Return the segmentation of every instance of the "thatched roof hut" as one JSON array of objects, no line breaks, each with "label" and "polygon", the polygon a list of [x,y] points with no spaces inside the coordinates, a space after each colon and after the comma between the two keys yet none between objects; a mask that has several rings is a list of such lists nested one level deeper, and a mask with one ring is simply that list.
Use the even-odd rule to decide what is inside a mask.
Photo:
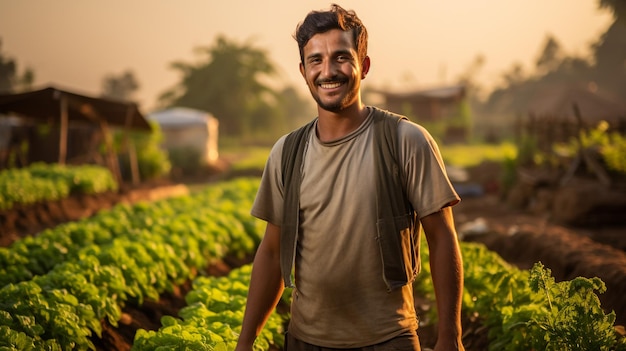
[{"label": "thatched roof hut", "polygon": [[610,130],[626,133],[626,105],[590,90],[577,88],[563,88],[540,91],[530,102],[528,108],[528,118],[522,123],[527,133],[534,136],[542,149],[548,148],[555,142],[563,142],[577,136],[580,130],[594,128],[602,121],[607,121]]},{"label": "thatched roof hut", "polygon": [[581,89],[572,88],[568,89],[556,89],[540,92],[531,102],[528,108],[529,114],[533,115],[538,119],[556,121],[563,123],[571,123],[578,124],[574,105],[579,109],[580,116],[584,125],[594,126],[601,121],[607,121],[611,126],[616,126],[626,120],[626,105],[598,94],[589,90]]}]

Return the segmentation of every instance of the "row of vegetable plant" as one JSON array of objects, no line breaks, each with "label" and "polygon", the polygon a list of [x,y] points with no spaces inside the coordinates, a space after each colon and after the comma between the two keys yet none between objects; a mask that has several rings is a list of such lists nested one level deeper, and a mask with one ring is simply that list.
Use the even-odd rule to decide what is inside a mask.
[{"label": "row of vegetable plant", "polygon": [[[227,277],[199,277],[193,281],[193,289],[186,296],[187,306],[179,311],[180,319],[170,316],[163,317],[161,321],[162,327],[157,331],[138,330],[132,347],[132,351],[146,351],[162,349],[175,350],[205,350],[226,351],[234,349],[240,332],[250,278],[251,265],[246,265],[236,269],[232,270]],[[255,343],[255,351],[269,350],[270,345],[283,348],[283,326],[288,316],[273,311]],[[287,294],[282,298],[287,300]]]},{"label": "row of vegetable plant", "polygon": [[[605,285],[600,278],[591,278],[579,277],[569,281],[555,282],[550,270],[538,262],[529,270],[519,269],[509,264],[494,252],[490,251],[482,244],[461,242],[464,272],[464,291],[462,303],[463,313],[469,318],[478,319],[482,325],[488,328],[489,350],[506,351],[550,350],[568,351],[579,350],[603,350],[626,351],[626,338],[616,331],[614,312],[606,314],[603,310],[597,294],[607,291]],[[433,300],[434,294],[429,265],[427,263],[415,284],[416,290]],[[421,251],[422,258],[427,262],[429,257],[427,247],[423,245]],[[434,308],[427,317],[433,321],[437,319]]]},{"label": "row of vegetable plant", "polygon": [[0,251],[0,275],[6,284],[0,290],[0,346],[13,350],[80,350],[95,349],[89,337],[101,333],[100,322],[105,318],[115,326],[121,315],[121,308],[128,302],[140,305],[145,298],[158,299],[160,294],[194,277],[211,262],[229,254],[241,256],[252,252],[260,240],[259,222],[247,214],[259,181],[242,179],[215,185],[193,195],[163,200],[149,204],[121,205],[91,218],[50,229],[36,236],[23,239]]},{"label": "row of vegetable plant", "polygon": [[249,216],[249,209],[259,182],[249,179],[240,179],[235,181],[217,184],[188,196],[182,196],[149,203],[143,202],[132,205],[124,204],[100,212],[93,217],[47,229],[34,236],[24,238],[15,242],[9,248],[0,248],[0,286],[30,279],[34,276],[45,274],[56,265],[67,260],[75,260],[78,252],[86,246],[107,244],[116,239],[127,238],[132,241],[153,241],[166,243],[182,253],[180,257],[186,265],[202,269],[210,258],[221,257],[228,252],[240,256],[253,251],[262,234],[262,222]]},{"label": "row of vegetable plant", "polygon": [[[489,329],[490,350],[514,351],[519,350],[626,350],[626,339],[618,334],[614,327],[615,313],[604,314],[597,294],[605,291],[604,283],[598,278],[591,279],[580,277],[573,280],[556,283],[549,270],[539,262],[530,270],[520,270],[508,264],[499,256],[481,244],[461,242],[461,247],[464,259],[465,285],[463,300],[463,313],[472,318],[477,318]],[[159,345],[184,345],[196,350],[232,350],[241,327],[250,268],[246,266],[227,278],[198,278],[194,284],[194,290],[187,298],[188,306],[179,312],[182,320],[164,316],[161,328],[157,331],[138,331],[133,347],[134,351],[156,350]],[[270,337],[263,337],[255,346],[255,350],[268,350],[268,339],[281,346],[279,334],[282,330],[279,316],[275,321],[268,323],[264,331]],[[434,300],[434,293],[428,265],[424,265],[424,270],[416,284],[417,291]],[[427,318],[436,323],[436,310],[432,310]],[[423,246],[422,255],[428,262],[428,250]],[[289,290],[282,297],[284,302],[289,303]]]},{"label": "row of vegetable plant", "polygon": [[42,201],[59,200],[75,193],[90,194],[117,190],[118,186],[110,171],[106,168],[95,165],[68,166],[56,164],[35,163],[25,168],[13,168],[0,171],[0,210],[10,209],[18,204],[27,205]]}]

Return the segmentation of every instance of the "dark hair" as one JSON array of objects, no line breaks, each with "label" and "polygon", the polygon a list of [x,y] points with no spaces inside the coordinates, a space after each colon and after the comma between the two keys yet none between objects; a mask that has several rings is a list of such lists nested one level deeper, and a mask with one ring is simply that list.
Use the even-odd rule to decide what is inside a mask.
[{"label": "dark hair", "polygon": [[305,18],[296,28],[294,38],[298,44],[300,54],[301,62],[304,63],[303,48],[315,34],[323,33],[333,29],[340,29],[344,31],[351,31],[353,36],[355,46],[358,56],[361,61],[367,56],[367,48],[368,36],[366,28],[353,10],[348,11],[336,4],[332,4],[329,11],[311,11]]}]

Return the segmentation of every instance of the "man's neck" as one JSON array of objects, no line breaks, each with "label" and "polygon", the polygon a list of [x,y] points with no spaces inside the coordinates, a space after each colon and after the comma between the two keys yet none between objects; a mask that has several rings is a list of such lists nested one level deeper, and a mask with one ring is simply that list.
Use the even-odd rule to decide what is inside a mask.
[{"label": "man's neck", "polygon": [[317,130],[316,130],[318,137],[321,141],[326,142],[339,139],[357,129],[366,118],[367,116],[367,108],[362,104],[355,104],[355,105],[347,108],[339,112],[332,112],[318,108],[318,117]]}]

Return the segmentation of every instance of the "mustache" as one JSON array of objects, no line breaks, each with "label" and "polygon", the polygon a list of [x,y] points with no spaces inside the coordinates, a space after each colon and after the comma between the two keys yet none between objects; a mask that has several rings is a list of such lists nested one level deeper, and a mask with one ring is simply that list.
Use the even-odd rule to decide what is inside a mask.
[{"label": "mustache", "polygon": [[339,83],[344,83],[348,81],[347,77],[346,77],[342,75],[335,75],[335,76],[328,78],[322,78],[315,80],[315,84],[318,85],[328,83],[338,82]]}]

